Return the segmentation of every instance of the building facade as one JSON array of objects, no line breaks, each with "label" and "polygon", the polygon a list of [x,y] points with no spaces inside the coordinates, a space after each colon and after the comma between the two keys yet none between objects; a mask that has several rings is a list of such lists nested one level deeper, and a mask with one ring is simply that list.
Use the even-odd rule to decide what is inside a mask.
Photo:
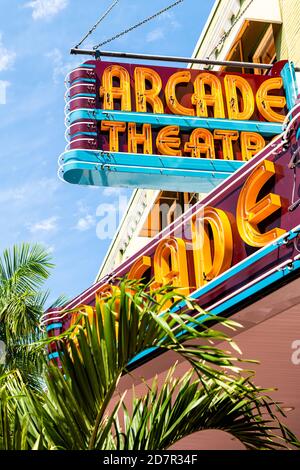
[{"label": "building facade", "polygon": [[[258,0],[216,0],[193,53],[193,57],[224,61],[235,61],[273,64],[277,61],[287,59],[293,61],[296,67],[300,66],[299,25],[300,3],[296,0],[266,0],[262,2]],[[158,191],[137,189],[133,192],[126,211],[108,251],[100,267],[96,280],[100,279],[141,248],[147,245],[151,239],[172,222],[176,216],[180,215],[204,195],[197,193],[185,193],[166,191]],[[265,72],[258,69],[234,68],[215,66],[208,66],[207,69],[260,74]],[[192,64],[192,68],[206,69],[201,65]],[[296,73],[297,78],[300,86],[300,73]]]},{"label": "building facade", "polygon": [[[268,96],[261,101],[263,109],[271,98],[275,98],[274,108],[280,100],[282,113],[286,102],[289,118],[279,114],[279,119],[241,120],[233,123],[228,113],[232,103],[225,85],[226,102],[228,117],[216,126],[215,106],[213,117],[207,113],[201,123],[201,129],[206,121],[211,121],[213,130],[225,129],[220,125],[235,125],[239,121],[239,131],[272,125],[276,132],[271,133],[272,139],[265,148],[265,140],[258,153],[256,148],[249,158],[240,157],[239,168],[208,194],[191,192],[139,189],[134,191],[122,220],[98,273],[95,284],[63,307],[67,309],[93,308],[98,294],[109,294],[117,286],[119,278],[127,274],[130,279],[145,277],[148,281],[154,274],[159,286],[174,278],[181,289],[195,298],[201,307],[215,314],[227,314],[244,326],[237,332],[235,339],[245,357],[259,360],[261,364],[253,367],[256,371],[255,382],[261,386],[278,388],[275,399],[281,403],[287,415],[286,423],[300,438],[300,361],[295,350],[300,342],[300,249],[299,136],[299,96],[297,90],[298,73],[294,75],[290,62],[300,67],[300,45],[298,14],[300,7],[297,0],[217,0],[194,50],[194,57],[214,61],[236,61],[242,64],[239,69],[225,65],[189,65],[192,69],[209,70],[205,75],[214,76],[215,72],[236,78],[233,73],[240,72],[252,82],[261,84],[268,81],[266,69],[259,68],[258,64],[274,64],[271,72],[273,78],[286,86],[276,95]],[[101,130],[103,121],[125,119],[159,119],[164,113],[133,112],[129,109],[115,110],[113,101],[98,109],[95,96],[71,99],[75,140],[70,145],[80,143],[81,148],[74,147],[75,151],[83,152],[82,160],[70,162],[86,178],[84,184],[89,184],[90,170],[100,173],[113,165],[118,149],[86,149],[82,143],[90,142],[91,129],[96,131],[99,126],[96,116],[102,113]],[[152,351],[144,351],[131,362],[134,370],[121,378],[118,388],[119,395],[134,385],[136,394],[143,394],[156,375],[161,384],[169,369],[179,358],[172,352],[166,352],[157,357]],[[220,430],[193,434],[175,446],[179,449],[229,449],[243,447],[233,437]],[[96,61],[89,61],[74,71],[70,89],[96,86],[90,84],[103,64]],[[52,336],[69,327],[71,319],[59,310],[46,312],[43,321]],[[181,377],[189,368],[190,363],[180,359],[175,372]],[[202,158],[198,158],[211,166],[221,160],[227,164],[230,158]],[[86,162],[86,154],[110,160]],[[59,358],[59,351],[50,349],[49,359]],[[206,97],[212,93],[212,86],[203,92]],[[151,159],[154,155],[144,151],[144,157]],[[246,209],[247,203],[252,219],[252,225]],[[200,237],[207,243],[202,242],[200,251],[198,242]],[[131,151],[133,159],[137,157],[137,151]],[[124,75],[129,67],[127,63],[123,68]],[[283,80],[283,73],[288,73],[287,81]],[[90,121],[79,123],[79,117]],[[220,348],[226,349],[228,345],[220,343]],[[90,104],[90,109],[86,109],[86,99]],[[111,172],[107,178],[113,178],[115,173]],[[254,89],[248,84],[251,96]],[[285,89],[286,101],[281,94]],[[100,73],[101,84],[105,80]],[[66,157],[63,165],[69,165]],[[109,86],[115,85],[112,78]]]},{"label": "building facade", "polygon": [[[217,0],[203,30],[193,53],[194,57],[223,61],[223,60],[271,64],[282,59],[292,60],[296,67],[300,67],[300,33],[299,26],[300,4],[297,0]],[[299,318],[300,314],[300,282],[299,278],[266,296],[239,310],[232,318],[243,324],[245,330],[237,335],[236,340],[245,356],[258,359],[262,364],[256,367],[256,383],[263,386],[271,385],[279,389],[276,399],[282,402],[287,415],[286,423],[300,436],[300,397],[299,368],[291,359],[293,352],[292,346],[300,336]],[[205,194],[142,190],[138,189],[133,192],[126,212],[98,273],[97,280],[101,279],[138,250],[149,243],[151,239],[198,200],[203,198]],[[169,367],[179,358],[172,353],[167,353],[158,358],[154,358],[139,367],[129,376],[123,377],[120,386],[120,393],[134,385],[137,394],[145,391],[144,379],[151,381],[154,375],[158,374],[158,381],[163,380]],[[219,431],[206,431],[186,438],[174,447],[178,449],[243,449],[242,445],[227,433]],[[245,68],[237,69],[223,68],[223,70],[258,74],[265,73],[254,66],[250,69]],[[188,369],[189,365],[183,361],[178,364],[177,373],[181,375]],[[221,66],[208,66],[212,70],[221,70]],[[204,69],[201,65],[189,65],[194,68]],[[300,86],[300,74],[296,73],[297,79]],[[226,348],[225,343],[219,346]]]}]

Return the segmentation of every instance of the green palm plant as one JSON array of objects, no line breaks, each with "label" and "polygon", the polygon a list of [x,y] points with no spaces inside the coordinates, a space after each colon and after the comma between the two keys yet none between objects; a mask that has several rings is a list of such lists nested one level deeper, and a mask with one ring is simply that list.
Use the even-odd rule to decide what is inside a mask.
[{"label": "green palm plant", "polygon": [[[4,398],[0,415],[0,448],[57,449],[108,449],[136,449],[153,450],[166,449],[185,436],[202,429],[219,429],[227,431],[237,438],[249,449],[276,449],[300,445],[293,433],[280,423],[279,417],[282,412],[277,404],[268,396],[270,391],[254,385],[252,372],[241,368],[243,361],[235,357],[232,352],[219,349],[216,342],[226,341],[237,350],[235,343],[225,333],[212,328],[212,323],[217,321],[229,328],[238,328],[234,322],[207,315],[192,300],[185,298],[170,288],[160,289],[158,302],[141,283],[123,280],[118,291],[96,304],[94,320],[83,314],[68,332],[50,340],[55,341],[60,352],[62,368],[49,364],[45,366],[44,378],[46,390],[38,391],[28,388],[20,375],[12,372],[9,378],[5,378],[1,390]],[[119,396],[118,385],[123,375],[128,373],[135,355],[153,346],[162,352],[174,351],[190,363],[190,371],[180,378],[176,378],[176,364],[169,372],[164,384],[160,388],[155,380],[147,385],[147,392],[142,396],[138,396],[131,390],[131,406],[125,405],[125,395]],[[171,310],[160,311],[176,297]],[[49,339],[35,344],[36,349],[43,348]]]},{"label": "green palm plant", "polygon": [[[33,387],[39,386],[42,367],[41,357],[46,353],[42,348],[38,352],[32,350],[31,345],[43,336],[39,326],[39,320],[45,308],[49,293],[42,291],[43,284],[48,277],[53,266],[48,252],[40,244],[31,245],[24,243],[15,246],[10,250],[5,250],[0,260],[0,339],[6,351],[5,360],[6,370],[19,369],[24,381]],[[58,300],[57,305],[66,302],[64,298]]]}]

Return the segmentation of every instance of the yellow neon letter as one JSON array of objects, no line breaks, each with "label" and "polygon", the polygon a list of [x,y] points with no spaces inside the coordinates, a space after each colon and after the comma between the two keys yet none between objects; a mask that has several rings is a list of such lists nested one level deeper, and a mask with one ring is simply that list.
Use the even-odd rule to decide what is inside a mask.
[{"label": "yellow neon letter", "polygon": [[[78,341],[77,337],[79,333],[80,327],[80,326],[84,325],[84,321],[83,320],[84,316],[87,316],[89,320],[89,323],[92,324],[95,318],[95,314],[94,307],[87,305],[84,304],[77,306],[75,311],[72,312],[70,323],[70,327],[76,325],[76,326],[70,336],[70,337],[73,341],[76,346],[78,345]],[[78,322],[78,319],[80,314],[84,315],[83,316]]]},{"label": "yellow neon letter", "polygon": [[118,152],[119,150],[119,132],[124,132],[126,129],[126,125],[124,122],[112,121],[101,121],[101,131],[109,131],[109,150],[113,152]]},{"label": "yellow neon letter", "polygon": [[128,153],[137,153],[137,145],[143,145],[143,154],[153,154],[152,141],[151,124],[143,124],[142,129],[142,133],[136,133],[136,123],[128,123]]},{"label": "yellow neon letter", "polygon": [[[206,282],[211,280],[223,272],[230,268],[232,260],[233,248],[233,242],[232,231],[230,221],[227,215],[223,210],[210,207],[206,207],[203,213],[199,213],[194,216],[191,221],[193,248],[195,279],[197,288],[203,286]],[[210,239],[209,231],[210,226],[213,240]],[[211,241],[215,245],[212,252]]]},{"label": "yellow neon letter", "polygon": [[189,141],[185,143],[184,150],[185,152],[190,153],[192,157],[200,158],[203,153],[205,154],[205,158],[210,158],[214,159],[215,157],[214,143],[213,136],[209,130],[199,128],[192,131]]},{"label": "yellow neon letter", "polygon": [[[154,265],[155,285],[160,286],[168,284],[172,285],[177,288],[179,292],[187,296],[189,293],[189,282],[186,251],[186,248],[184,240],[179,238],[171,238],[162,240],[157,247],[154,256]],[[165,309],[167,306],[165,303]]]},{"label": "yellow neon letter", "polygon": [[282,207],[282,202],[280,196],[274,193],[270,193],[258,201],[257,200],[258,195],[264,185],[276,172],[274,163],[265,159],[263,162],[259,164],[247,179],[240,193],[237,205],[236,216],[239,233],[241,237],[248,245],[256,247],[262,247],[271,242],[283,234],[285,230],[278,228],[273,228],[263,234],[259,229],[258,224]]},{"label": "yellow neon letter", "polygon": [[[196,115],[202,117],[208,117],[208,106],[213,106],[214,110],[214,118],[225,118],[224,106],[223,101],[222,89],[220,80],[214,75],[209,73],[200,73],[196,78],[194,84],[194,93],[192,96],[192,104],[196,105]],[[210,93],[206,92],[205,86],[210,86]]]},{"label": "yellow neon letter", "polygon": [[271,107],[280,108],[284,108],[286,101],[285,97],[282,96],[268,95],[268,91],[276,89],[281,89],[283,83],[281,77],[275,77],[267,80],[262,83],[259,88],[256,95],[256,100],[258,109],[262,116],[267,120],[271,122],[283,122],[285,118],[284,116],[277,113]]},{"label": "yellow neon letter", "polygon": [[[153,113],[164,113],[163,105],[158,95],[160,93],[162,86],[162,82],[160,77],[157,72],[149,68],[143,67],[136,67],[134,72],[135,86],[136,108],[136,112],[147,112],[147,102],[151,105]],[[146,80],[151,83],[151,88],[146,90]]]},{"label": "yellow neon letter", "polygon": [[181,140],[177,137],[174,137],[179,135],[179,126],[166,126],[160,130],[157,136],[156,141],[156,145],[158,150],[162,155],[177,156],[181,156],[182,154],[180,147]]},{"label": "yellow neon letter", "polygon": [[114,297],[114,303],[115,311],[113,312],[115,316],[116,321],[119,321],[120,309],[120,298],[119,300],[120,292],[120,288],[117,286],[109,284],[104,284],[104,285],[100,287],[97,291],[95,295],[95,302],[100,304],[101,310],[104,303],[106,298]]},{"label": "yellow neon letter", "polygon": [[[103,97],[103,109],[112,110],[114,109],[114,99],[121,99],[121,111],[131,111],[130,77],[128,71],[124,68],[119,65],[111,65],[104,70],[102,78],[102,85],[100,88],[100,97]],[[119,86],[114,86],[113,83],[114,79],[119,79]]]},{"label": "yellow neon letter", "polygon": [[241,147],[242,159],[248,161],[258,152],[265,147],[265,141],[263,137],[259,134],[254,132],[241,132],[240,138],[241,142]]},{"label": "yellow neon letter", "polygon": [[143,256],[140,258],[133,264],[128,273],[128,279],[131,280],[138,280],[142,279],[143,275],[151,266],[151,258],[147,256]]},{"label": "yellow neon letter", "polygon": [[176,86],[181,83],[188,83],[191,79],[191,75],[189,71],[179,71],[170,76],[170,77],[165,88],[165,95],[167,104],[169,108],[172,113],[177,114],[189,116],[194,116],[195,114],[194,109],[185,107],[179,103],[176,97]]},{"label": "yellow neon letter", "polygon": [[[226,75],[224,79],[225,90],[226,96],[228,115],[229,119],[245,120],[249,120],[253,113],[255,108],[254,103],[254,98],[252,89],[250,85],[243,77],[236,75]],[[242,98],[242,106],[240,106],[239,101],[237,90],[239,90]]]},{"label": "yellow neon letter", "polygon": [[232,144],[232,142],[237,140],[239,135],[238,131],[222,130],[214,130],[214,139],[218,139],[222,141],[222,143],[223,159],[228,160],[233,160],[234,158]]}]

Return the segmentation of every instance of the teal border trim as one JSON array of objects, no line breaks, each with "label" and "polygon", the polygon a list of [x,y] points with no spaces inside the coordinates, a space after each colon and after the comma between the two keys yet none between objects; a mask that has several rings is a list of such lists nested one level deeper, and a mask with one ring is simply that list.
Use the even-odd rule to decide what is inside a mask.
[{"label": "teal border trim", "polygon": [[73,97],[69,96],[69,100],[72,100],[76,98],[85,97],[91,97],[96,98],[96,93],[78,93],[74,95],[72,96]]},{"label": "teal border trim", "polygon": [[60,161],[63,179],[67,182],[74,184],[101,186],[108,186],[157,189],[163,188],[172,190],[183,191],[208,192],[244,165],[244,161],[182,157],[175,157],[159,155],[150,155],[107,152],[94,150],[72,149],[62,154]]},{"label": "teal border trim", "polygon": [[[283,268],[282,270],[275,273],[263,280],[250,287],[241,293],[235,296],[214,309],[209,312],[214,315],[218,315],[221,314],[229,308],[235,306],[240,302],[261,291],[270,286],[276,282],[284,278],[293,271],[300,270],[300,260],[293,262],[294,265],[293,268]],[[153,347],[146,350],[140,353],[132,359],[128,364],[131,365],[136,362],[137,362],[153,353],[157,348]],[[210,316],[205,314],[201,319],[198,318],[197,320],[202,323]],[[183,332],[175,336],[177,337],[181,336]]]},{"label": "teal border trim", "polygon": [[73,134],[69,134],[71,138],[72,139],[79,136],[88,136],[97,137],[97,132],[93,132],[83,131],[81,132],[79,131]]},{"label": "teal border trim", "polygon": [[95,150],[73,149],[63,153],[64,164],[79,162],[85,162],[105,165],[109,165],[112,169],[113,165],[122,166],[144,167],[144,171],[152,168],[163,171],[165,169],[173,169],[179,172],[182,170],[201,171],[210,171],[215,177],[219,173],[231,174],[243,166],[247,162],[238,160],[210,159],[204,158],[178,157],[159,155],[134,154],[123,152],[110,152]]},{"label": "teal border trim", "polygon": [[46,330],[49,331],[53,329],[57,329],[62,327],[62,323],[60,322],[56,323],[49,324],[46,326]]},{"label": "teal border trim", "polygon": [[295,70],[295,68],[293,62],[287,62],[284,66],[280,73],[281,76],[283,81],[284,90],[285,90],[287,106],[289,111],[295,106],[297,98],[298,92]]},{"label": "teal border trim", "polygon": [[[297,227],[286,234],[275,242],[261,249],[253,255],[227,271],[222,275],[205,286],[192,293],[190,297],[197,299],[228,279],[266,256],[273,251],[277,250],[279,246],[284,245],[288,239],[289,242],[299,235],[300,231],[300,228]],[[251,296],[270,286],[276,282],[284,278],[292,272],[300,270],[300,260],[294,260],[291,266],[280,269],[276,272],[269,275],[269,276],[244,290],[210,311],[211,314],[216,315],[221,314],[229,308],[234,306]],[[154,347],[141,352],[130,361],[129,364],[133,364],[150,355],[158,348]],[[184,302],[177,305],[173,312],[176,312],[185,306]],[[210,315],[204,315],[196,320],[203,323]],[[176,337],[182,336],[183,332],[180,332]]]},{"label": "teal border trim", "polygon": [[59,352],[55,352],[48,354],[49,361],[50,360],[54,358],[59,358],[60,354],[59,356]]},{"label": "teal border trim", "polygon": [[225,130],[250,131],[259,133],[264,136],[273,136],[282,133],[282,123],[277,123],[254,121],[245,121],[210,118],[186,117],[170,114],[161,114],[143,113],[119,111],[113,111],[97,109],[80,108],[70,112],[67,118],[70,124],[85,119],[90,119],[99,121],[106,120],[113,120],[125,122],[133,122],[140,124],[149,123],[154,127],[158,127],[170,125],[177,125],[183,130],[188,130],[198,128],[202,128],[210,130],[218,129]]},{"label": "teal border trim", "polygon": [[91,68],[95,69],[96,68],[96,64],[82,63],[84,64],[82,64],[73,70],[73,72],[77,70],[77,68]]},{"label": "teal border trim", "polygon": [[96,79],[80,78],[78,78],[70,82],[70,86],[68,88],[68,92],[70,87],[74,85],[74,84],[79,83],[79,84],[83,82],[84,83],[96,83]]}]

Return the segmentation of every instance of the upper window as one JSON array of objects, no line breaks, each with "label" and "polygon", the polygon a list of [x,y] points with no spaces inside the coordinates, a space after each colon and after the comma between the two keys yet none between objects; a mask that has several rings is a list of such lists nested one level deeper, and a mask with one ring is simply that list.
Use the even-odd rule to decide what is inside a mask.
[{"label": "upper window", "polygon": [[161,191],[152,207],[144,224],[139,234],[140,237],[154,237],[167,226],[173,222],[188,209],[192,205],[196,203],[198,199],[197,193],[186,193],[167,191]]},{"label": "upper window", "polygon": [[[276,51],[273,31],[272,24],[270,24],[262,39],[253,55],[253,62],[258,63],[264,63],[271,64],[276,61]],[[266,74],[267,70],[258,69],[254,69],[256,74]]]},{"label": "upper window", "polygon": [[[280,24],[272,24],[261,21],[255,21],[245,20],[232,46],[225,59],[225,60],[230,61],[261,63],[271,64],[276,62],[276,56],[275,37],[280,27]],[[229,66],[221,68],[229,72],[251,73],[260,74],[267,74],[267,70],[260,69],[253,67],[252,69],[243,67],[239,68],[233,68]]]}]

